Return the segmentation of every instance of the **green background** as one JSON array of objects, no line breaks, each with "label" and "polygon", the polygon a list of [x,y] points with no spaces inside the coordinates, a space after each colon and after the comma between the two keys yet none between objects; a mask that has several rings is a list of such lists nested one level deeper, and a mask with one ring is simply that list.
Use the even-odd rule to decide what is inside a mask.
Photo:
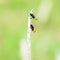
[{"label": "green background", "polygon": [[[19,56],[19,47],[20,49],[19,44],[19,42],[23,39],[24,39],[27,33],[27,26],[28,20],[28,16],[30,12],[30,10],[34,8],[33,12],[34,12],[35,15],[37,15],[37,13],[39,9],[38,9],[40,5],[42,0],[0,0],[0,60],[22,60],[22,58],[23,57]],[[53,4],[53,7],[51,11],[47,22],[46,23],[35,21],[33,19],[32,23],[34,24],[36,32],[32,32],[31,35],[31,56],[32,58],[30,59],[35,60],[54,60],[56,51],[58,50],[59,52],[60,48],[60,1],[58,0],[52,0]],[[40,20],[40,18],[37,19]]]}]

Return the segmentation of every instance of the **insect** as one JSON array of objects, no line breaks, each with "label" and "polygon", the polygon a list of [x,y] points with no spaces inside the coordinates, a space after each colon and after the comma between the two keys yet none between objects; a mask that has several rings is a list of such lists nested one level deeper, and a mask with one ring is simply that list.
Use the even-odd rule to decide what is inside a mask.
[{"label": "insect", "polygon": [[37,20],[35,17],[35,16],[31,10],[30,15],[32,20],[32,18],[36,20]]},{"label": "insect", "polygon": [[31,24],[30,26],[31,30],[35,32],[34,30],[34,26]]}]

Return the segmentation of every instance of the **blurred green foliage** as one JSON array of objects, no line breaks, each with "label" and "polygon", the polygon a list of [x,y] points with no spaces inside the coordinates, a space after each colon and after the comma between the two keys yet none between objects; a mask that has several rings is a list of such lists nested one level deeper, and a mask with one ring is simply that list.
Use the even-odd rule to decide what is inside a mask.
[{"label": "blurred green foliage", "polygon": [[[21,57],[19,55],[19,43],[21,40],[21,39],[25,37],[27,32],[27,24],[28,20],[27,20],[30,10],[34,8],[34,13],[36,14],[38,11],[39,6],[41,2],[41,0],[1,0],[0,3],[0,60],[21,60]],[[36,33],[32,32],[31,37],[31,41],[32,45],[31,46],[32,53],[31,57],[32,55],[32,60],[41,60],[39,59],[44,60],[54,60],[54,58],[56,50],[60,50],[60,36],[59,38],[60,34],[60,3],[59,3],[60,1],[58,0],[54,0],[52,1],[53,3],[53,7],[49,17],[47,23],[43,24],[44,23],[32,21],[32,23],[36,26],[35,28],[37,32]]]}]

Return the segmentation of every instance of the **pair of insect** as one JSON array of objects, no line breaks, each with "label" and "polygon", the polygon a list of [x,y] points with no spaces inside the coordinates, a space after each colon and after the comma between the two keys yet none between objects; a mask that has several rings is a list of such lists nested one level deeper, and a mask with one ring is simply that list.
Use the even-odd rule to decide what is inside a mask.
[{"label": "pair of insect", "polygon": [[[32,13],[30,13],[31,19],[33,19],[38,20],[34,17],[36,16]],[[33,24],[30,24],[30,26],[31,30],[35,32],[35,30]]]}]

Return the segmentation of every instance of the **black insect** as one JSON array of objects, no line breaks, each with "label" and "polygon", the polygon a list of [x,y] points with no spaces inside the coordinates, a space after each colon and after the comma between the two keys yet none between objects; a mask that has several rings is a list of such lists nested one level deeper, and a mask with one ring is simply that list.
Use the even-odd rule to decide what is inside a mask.
[{"label": "black insect", "polygon": [[30,13],[30,15],[34,20],[35,18],[34,14]]},{"label": "black insect", "polygon": [[30,26],[31,30],[35,32],[34,30],[34,26],[31,24]]},{"label": "black insect", "polygon": [[33,19],[31,18],[38,20],[34,17],[36,16],[32,13],[30,13],[31,19]]}]

